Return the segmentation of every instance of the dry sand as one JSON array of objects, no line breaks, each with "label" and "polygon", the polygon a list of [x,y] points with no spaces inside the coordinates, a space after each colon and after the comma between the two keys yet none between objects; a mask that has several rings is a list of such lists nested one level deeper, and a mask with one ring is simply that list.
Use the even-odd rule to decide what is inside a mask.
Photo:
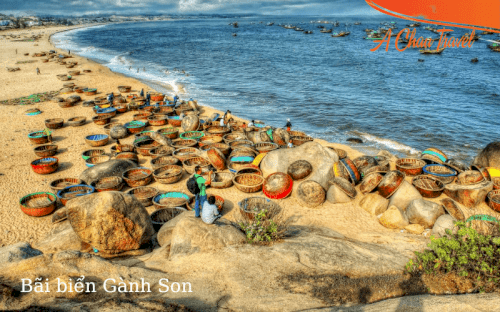
[{"label": "dry sand", "polygon": [[[39,218],[27,216],[19,209],[19,200],[22,196],[39,191],[51,191],[49,183],[57,178],[76,177],[87,168],[81,157],[82,152],[90,148],[84,141],[85,135],[104,133],[102,126],[95,125],[91,120],[94,114],[91,108],[79,105],[69,108],[60,108],[55,102],[50,101],[27,106],[19,105],[0,105],[2,119],[0,129],[3,136],[3,149],[0,155],[0,195],[2,199],[0,209],[0,247],[21,241],[34,242],[44,237],[51,228],[51,215]],[[57,80],[56,75],[68,73],[68,69],[55,62],[42,63],[43,57],[31,57],[34,52],[54,50],[66,53],[53,47],[49,40],[49,35],[72,27],[52,27],[27,30],[12,30],[0,32],[0,59],[2,75],[0,75],[0,100],[12,99],[36,93],[60,90],[65,82]],[[304,208],[299,201],[293,197],[278,202],[291,215],[298,216],[296,224],[323,226],[334,230],[348,237],[368,242],[387,243],[424,243],[428,240],[422,236],[402,234],[398,231],[387,229],[380,225],[376,217],[370,215],[357,205],[363,196],[359,195],[353,203],[335,205],[328,202],[316,209]],[[80,127],[64,127],[53,132],[54,143],[59,146],[59,153],[54,156],[59,158],[60,167],[57,172],[49,175],[38,175],[31,170],[30,162],[37,158],[27,137],[30,132],[45,129],[44,120],[50,118],[63,118],[65,121],[74,116],[87,116],[87,124]],[[73,55],[72,60],[78,62],[77,70],[90,69],[92,73],[83,73],[72,80],[76,85],[97,88],[99,97],[111,92],[118,92],[117,85],[131,85],[133,92],[137,93],[143,88],[146,93],[150,88],[139,81],[113,72],[109,69],[92,61]],[[239,215],[237,203],[248,196],[261,196],[262,194],[246,194],[233,187],[228,189],[218,190],[209,189],[208,193],[218,194],[226,200],[224,215],[229,219],[234,219]],[[185,183],[188,175],[185,173],[183,180],[173,185],[151,184],[162,192],[177,190],[186,190]],[[323,144],[343,148],[351,158],[359,157],[361,153],[345,145],[329,143],[321,140],[314,140]],[[19,36],[44,35],[36,42],[15,42],[10,39],[9,34]],[[113,121],[124,123],[132,120],[132,111],[118,116]],[[34,116],[25,115],[26,109],[38,107],[44,113]],[[20,67],[20,71],[8,73],[5,67]],[[149,158],[141,157],[141,165],[150,166]],[[203,115],[210,115],[216,111],[210,108],[204,108]],[[16,61],[34,60],[38,62],[25,64],[15,64]],[[78,94],[85,100],[94,99],[83,94]],[[122,141],[130,144],[133,140],[133,136]],[[113,142],[103,148],[109,152]],[[40,69],[41,75],[36,74],[36,67]],[[150,214],[155,207],[147,207]],[[181,95],[184,100],[190,95]]]}]

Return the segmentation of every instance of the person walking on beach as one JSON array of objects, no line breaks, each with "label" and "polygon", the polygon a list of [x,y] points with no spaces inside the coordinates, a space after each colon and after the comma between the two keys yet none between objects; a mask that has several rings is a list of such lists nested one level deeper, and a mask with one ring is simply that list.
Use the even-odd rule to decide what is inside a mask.
[{"label": "person walking on beach", "polygon": [[285,126],[287,131],[289,131],[287,132],[291,131],[292,123],[291,125],[290,119],[287,119],[287,122]]},{"label": "person walking on beach", "polygon": [[72,54],[71,53],[69,49],[68,51],[68,55]]},{"label": "person walking on beach", "polygon": [[108,101],[109,101],[111,105],[113,105],[114,95],[114,93],[110,93],[108,96]]},{"label": "person walking on beach", "polygon": [[39,69],[37,66],[36,71],[37,75],[40,75],[41,74]]},{"label": "person walking on beach", "polygon": [[144,89],[141,89],[140,96],[143,97],[144,97]]},{"label": "person walking on beach", "polygon": [[207,199],[206,191],[206,187],[211,184],[211,181],[212,171],[209,172],[208,177],[208,181],[204,178],[201,176],[202,170],[200,166],[196,166],[195,171],[194,178],[199,190],[199,194],[195,194],[195,217],[200,217],[200,208],[203,208],[203,205]]},{"label": "person walking on beach", "polygon": [[215,204],[216,201],[214,196],[210,196],[207,200],[203,205],[201,214],[201,218],[204,223],[208,224],[212,224],[217,220],[222,217],[216,205]]}]

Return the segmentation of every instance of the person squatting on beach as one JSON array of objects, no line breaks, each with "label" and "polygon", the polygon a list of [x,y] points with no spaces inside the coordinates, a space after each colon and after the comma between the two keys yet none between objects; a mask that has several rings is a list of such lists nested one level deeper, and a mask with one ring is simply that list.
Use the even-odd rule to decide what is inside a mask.
[{"label": "person squatting on beach", "polygon": [[288,145],[287,144],[288,148],[293,148],[294,146],[291,139],[290,138]]},{"label": "person squatting on beach", "polygon": [[201,218],[204,223],[208,224],[212,224],[217,220],[222,217],[216,205],[215,204],[216,200],[214,196],[210,196],[207,200],[203,205],[201,214]]},{"label": "person squatting on beach", "polygon": [[206,191],[206,187],[211,184],[211,179],[212,171],[209,172],[208,177],[208,181],[204,178],[201,176],[202,170],[200,166],[196,166],[195,168],[195,172],[194,177],[197,185],[199,189],[199,193],[195,195],[195,217],[200,217],[200,208],[203,208],[203,205],[207,199]]},{"label": "person squatting on beach", "polygon": [[291,125],[290,119],[287,119],[287,122],[285,126],[287,131],[289,131],[287,132],[291,131],[292,123]]}]

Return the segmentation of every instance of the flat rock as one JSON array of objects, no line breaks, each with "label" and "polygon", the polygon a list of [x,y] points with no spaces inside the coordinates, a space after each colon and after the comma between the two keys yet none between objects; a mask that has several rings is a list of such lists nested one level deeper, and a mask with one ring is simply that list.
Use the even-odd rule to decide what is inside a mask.
[{"label": "flat rock", "polygon": [[194,211],[187,211],[178,215],[174,218],[163,224],[157,234],[157,240],[160,246],[164,247],[165,246],[169,246],[171,242],[172,236],[173,231],[178,222],[189,216],[194,216]]},{"label": "flat rock", "polygon": [[103,253],[114,254],[139,249],[141,245],[149,241],[155,232],[151,222],[149,214],[139,201],[134,196],[118,192],[99,192],[69,200],[66,205],[68,219],[79,238],[84,242]]},{"label": "flat rock", "polygon": [[402,229],[409,225],[409,223],[404,213],[404,211],[400,210],[398,207],[394,206],[390,206],[382,215],[379,220],[380,223],[387,228],[394,229]]},{"label": "flat rock", "polygon": [[129,169],[137,167],[136,163],[132,161],[123,159],[115,159],[96,165],[85,170],[81,173],[79,178],[89,185],[93,182],[105,177],[116,176],[122,177],[123,172]]},{"label": "flat rock", "polygon": [[240,230],[235,227],[228,221],[224,219],[219,219],[213,224],[207,225],[199,218],[195,218],[193,214],[184,217],[178,221],[173,230],[171,236],[170,258],[181,255],[187,255],[200,252],[214,251],[228,246],[239,245],[246,243],[246,237]]},{"label": "flat rock", "polygon": [[329,188],[329,180],[334,177],[333,170],[333,164],[339,160],[338,155],[332,150],[323,146],[316,142],[307,142],[297,147],[288,149],[280,149],[268,152],[265,158],[261,162],[260,167],[263,173],[264,177],[276,172],[287,172],[289,166],[296,161],[301,160],[306,160],[312,165],[313,169],[311,174],[305,179],[317,182],[326,190]]},{"label": "flat rock", "polygon": [[71,250],[75,250],[80,251],[82,248],[82,242],[78,236],[73,229],[69,221],[65,221],[58,224],[45,236],[45,238],[33,244],[34,247],[46,253],[56,253],[62,251]]},{"label": "flat rock", "polygon": [[440,216],[445,214],[444,208],[440,205],[436,203],[427,200],[421,199],[417,199],[410,202],[406,211],[406,215],[408,220],[411,224],[419,224],[428,229],[433,227],[435,222]]},{"label": "flat rock", "polygon": [[368,212],[369,213],[374,216],[377,216],[383,213],[388,209],[389,205],[389,200],[383,197],[377,193],[369,193],[361,200],[359,204],[361,208]]},{"label": "flat rock", "polygon": [[14,262],[26,259],[37,256],[42,254],[41,250],[33,249],[28,242],[20,242],[16,244],[3,247],[0,248],[0,264]]},{"label": "flat rock", "polygon": [[418,224],[411,224],[405,227],[405,228],[409,233],[419,235],[423,233],[425,229],[424,228],[422,225]]},{"label": "flat rock", "polygon": [[396,206],[404,211],[406,210],[410,202],[416,199],[422,199],[421,195],[416,188],[407,181],[403,181],[402,185],[398,189],[390,198],[389,206]]},{"label": "flat rock", "polygon": [[484,181],[478,184],[470,185],[448,184],[445,187],[444,192],[447,196],[465,206],[469,208],[473,208],[484,202],[487,195],[493,188],[493,181]]}]

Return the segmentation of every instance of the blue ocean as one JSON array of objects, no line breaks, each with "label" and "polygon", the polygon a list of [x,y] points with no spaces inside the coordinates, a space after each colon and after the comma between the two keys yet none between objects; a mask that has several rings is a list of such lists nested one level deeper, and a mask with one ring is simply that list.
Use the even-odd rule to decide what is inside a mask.
[{"label": "blue ocean", "polygon": [[[468,162],[489,143],[500,139],[500,53],[491,52],[487,47],[491,40],[500,40],[497,35],[484,35],[469,48],[449,48],[439,55],[422,55],[417,48],[401,52],[395,51],[393,38],[388,52],[383,47],[374,52],[369,51],[377,45],[365,38],[365,28],[378,29],[385,22],[394,22],[400,31],[409,22],[382,16],[359,16],[257,16],[226,18],[204,17],[166,21],[113,24],[74,30],[57,34],[52,38],[56,46],[99,62],[116,72],[140,79],[159,91],[178,94],[181,99],[195,98],[201,104],[224,110],[229,109],[235,115],[249,119],[257,119],[274,126],[283,127],[289,117],[294,128],[326,141],[348,144],[345,139],[353,137],[362,139],[364,143],[352,145],[370,154],[383,148],[399,155],[415,154],[429,147],[439,148],[453,158]],[[320,32],[319,25],[332,29],[332,24],[319,24],[320,20],[339,21],[339,27],[333,27],[333,32],[350,31],[350,36],[338,38]],[[424,29],[423,25],[417,28],[417,36],[438,38],[437,34]],[[310,34],[278,26],[289,24],[314,32]],[[456,28],[451,36],[460,37],[469,30]],[[473,64],[470,59],[478,57],[479,62]],[[230,26],[234,22],[238,22],[238,28]]]}]

